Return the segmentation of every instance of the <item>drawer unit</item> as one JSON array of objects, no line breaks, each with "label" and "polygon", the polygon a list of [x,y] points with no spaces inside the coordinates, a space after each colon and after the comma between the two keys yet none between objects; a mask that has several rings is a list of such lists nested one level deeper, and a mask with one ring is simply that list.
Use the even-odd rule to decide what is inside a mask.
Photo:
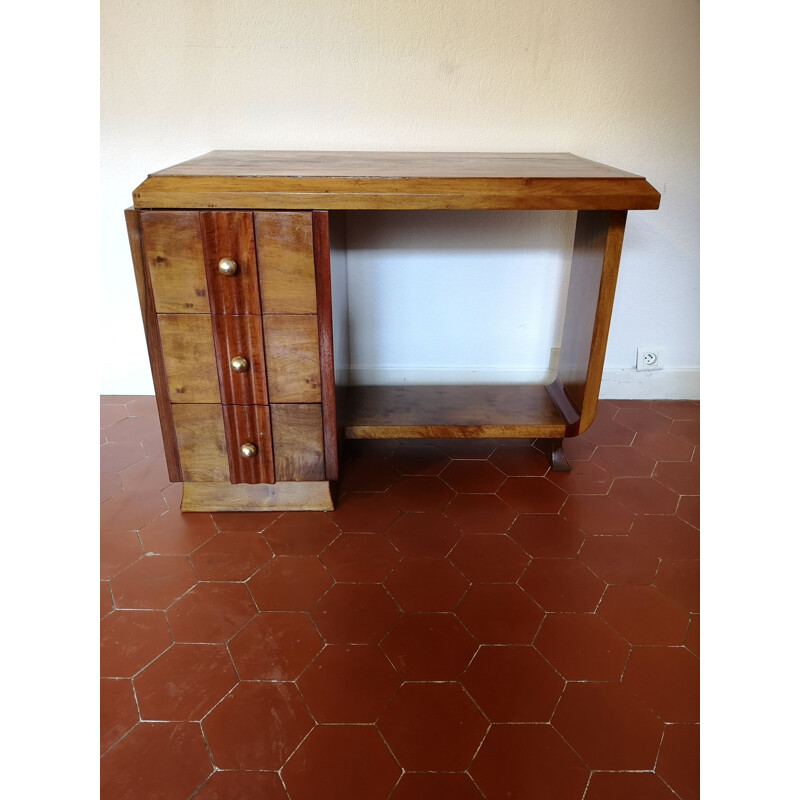
[{"label": "drawer unit", "polygon": [[[332,509],[329,482],[338,477],[332,379],[321,366],[320,349],[331,336],[325,324],[331,314],[319,310],[317,285],[323,283],[322,296],[328,295],[329,267],[327,252],[314,253],[315,227],[323,241],[327,233],[327,213],[279,211],[128,210],[128,224],[171,481],[184,481],[183,510]],[[329,377],[330,391],[323,392],[324,378]]]}]

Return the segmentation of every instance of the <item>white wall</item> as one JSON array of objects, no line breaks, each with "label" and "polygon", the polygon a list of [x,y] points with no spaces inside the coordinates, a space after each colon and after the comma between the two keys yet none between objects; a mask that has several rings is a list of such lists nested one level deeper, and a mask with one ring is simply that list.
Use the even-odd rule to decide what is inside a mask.
[{"label": "white wall", "polygon": [[[699,388],[699,3],[695,0],[156,0],[102,0],[102,16],[102,199],[103,393],[153,393],[122,214],[136,185],[150,172],[214,149],[567,151],[643,175],[663,194],[660,211],[629,212],[602,393],[606,397],[698,397]],[[351,212],[348,216],[350,329],[355,378],[369,380],[523,379],[547,374],[551,348],[558,347],[574,214],[523,212]],[[662,346],[667,368],[658,373],[635,373],[636,345]]]}]

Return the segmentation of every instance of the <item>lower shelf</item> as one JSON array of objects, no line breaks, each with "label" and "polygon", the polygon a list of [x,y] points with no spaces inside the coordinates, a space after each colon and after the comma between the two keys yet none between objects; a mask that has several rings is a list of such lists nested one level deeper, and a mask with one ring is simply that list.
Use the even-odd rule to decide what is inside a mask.
[{"label": "lower shelf", "polygon": [[410,386],[348,386],[343,393],[343,407],[339,420],[346,439],[414,438],[564,438],[568,426],[543,385],[500,385]]}]

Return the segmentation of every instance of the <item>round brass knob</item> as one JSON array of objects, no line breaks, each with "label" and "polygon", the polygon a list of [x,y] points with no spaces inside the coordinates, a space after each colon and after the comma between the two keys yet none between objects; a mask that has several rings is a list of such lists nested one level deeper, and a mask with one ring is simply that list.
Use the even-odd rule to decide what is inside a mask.
[{"label": "round brass knob", "polygon": [[240,450],[241,455],[246,458],[253,458],[257,454],[258,450],[255,444],[249,442],[241,445]]},{"label": "round brass knob", "polygon": [[233,371],[237,373],[242,373],[247,371],[249,367],[248,361],[243,357],[239,356],[232,358],[230,363]]},{"label": "round brass knob", "polygon": [[219,261],[218,269],[220,273],[226,276],[234,276],[238,270],[238,266],[235,260],[228,258],[224,258]]}]

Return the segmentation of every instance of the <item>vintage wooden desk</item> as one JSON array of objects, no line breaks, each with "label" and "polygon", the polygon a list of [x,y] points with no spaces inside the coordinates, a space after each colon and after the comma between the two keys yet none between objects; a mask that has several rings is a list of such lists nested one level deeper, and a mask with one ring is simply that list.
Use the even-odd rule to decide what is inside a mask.
[{"label": "vintage wooden desk", "polygon": [[[331,485],[338,476],[337,440],[341,438],[535,437],[546,441],[553,470],[569,470],[561,442],[586,430],[595,417],[627,210],[659,208],[660,194],[642,177],[565,153],[528,154],[216,151],[150,175],[134,192],[126,217],[170,480],[184,483],[182,511],[253,510],[325,510],[333,508]],[[342,212],[351,209],[425,209],[578,210],[558,375],[550,385],[418,387],[335,387],[330,273],[342,263]]]}]

